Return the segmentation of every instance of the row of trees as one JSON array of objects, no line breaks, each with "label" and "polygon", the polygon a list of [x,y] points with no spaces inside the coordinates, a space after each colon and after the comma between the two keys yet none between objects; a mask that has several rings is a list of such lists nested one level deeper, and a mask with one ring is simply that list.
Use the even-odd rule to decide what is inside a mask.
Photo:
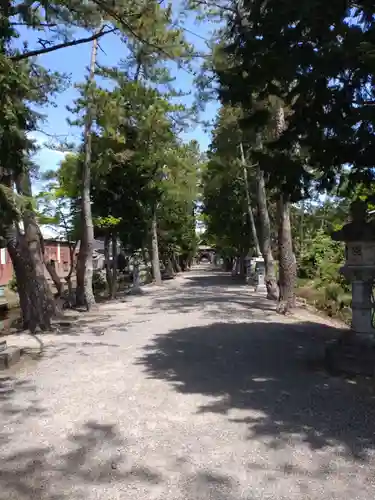
[{"label": "row of trees", "polygon": [[[178,103],[180,95],[174,88],[167,66],[167,61],[186,61],[192,52],[174,18],[170,7],[163,8],[158,1],[141,0],[108,2],[93,0],[82,4],[73,0],[53,2],[3,2],[0,7],[0,95],[2,112],[0,119],[0,245],[7,248],[13,264],[25,328],[48,330],[54,317],[60,313],[43,272],[46,266],[60,294],[64,287],[45,257],[43,237],[39,228],[39,222],[59,224],[72,244],[72,256],[75,242],[80,241],[76,274],[77,282],[74,304],[89,309],[95,305],[92,283],[92,256],[94,231],[105,238],[106,254],[111,242],[116,252],[118,238],[130,253],[144,248],[151,257],[154,279],[160,283],[160,260],[176,270],[187,264],[195,250],[194,208],[200,159],[200,154],[196,142],[185,144],[177,136],[185,126],[190,112]],[[38,173],[32,157],[37,147],[29,135],[43,126],[40,110],[68,85],[67,76],[51,72],[39,64],[35,56],[92,41],[91,60],[88,75],[82,74],[79,97],[71,108],[72,124],[83,129],[81,144],[63,145],[70,150],[57,172],[44,173],[45,189],[35,200],[32,191],[32,179]],[[115,33],[123,43],[125,57],[114,67],[102,67],[97,60],[98,38]],[[38,45],[33,48],[21,43],[24,26],[38,34]],[[116,293],[116,267],[107,273],[111,297]],[[74,37],[76,28],[83,28],[89,33],[80,39]],[[102,86],[96,85],[96,75],[101,75]]]},{"label": "row of trees", "polygon": [[[275,298],[274,254],[279,262],[280,310],[284,312],[293,307],[297,277],[297,257],[303,260],[303,248],[298,248],[297,240],[304,241],[293,229],[291,214],[294,210],[298,222],[305,213],[306,202],[322,193],[349,198],[360,196],[371,200],[374,176],[374,87],[374,7],[372,2],[361,1],[345,2],[334,1],[328,6],[319,0],[305,0],[297,4],[291,0],[242,0],[191,0],[190,7],[199,10],[201,18],[218,20],[220,28],[214,33],[212,57],[205,62],[199,83],[200,99],[220,98],[222,104],[215,125],[204,181],[204,201],[208,230],[223,248],[235,248],[237,255],[244,255],[248,250],[250,236],[256,252],[259,245],[265,261],[268,296]],[[251,214],[254,209],[256,217],[253,224]],[[272,241],[276,242],[276,248],[272,248]],[[296,215],[295,205],[300,207]]]},{"label": "row of trees", "polygon": [[[178,136],[191,112],[179,104],[181,96],[174,88],[167,61],[175,60],[181,65],[198,55],[186,41],[169,6],[164,8],[159,1],[93,0],[81,4],[75,0],[41,2],[8,0],[0,5],[0,243],[6,246],[13,262],[25,327],[48,329],[58,310],[43,273],[47,263],[38,222],[47,215],[65,224],[72,241],[80,240],[75,304],[93,307],[92,278],[92,244],[95,227],[105,237],[106,249],[119,238],[130,252],[143,248],[152,256],[154,280],[160,281],[159,260],[178,269],[177,255],[184,264],[195,250],[194,211],[198,176],[202,173],[204,211],[209,232],[224,251],[234,248],[242,257],[250,246],[265,259],[268,297],[277,298],[274,256],[279,260],[280,312],[293,306],[297,274],[295,253],[300,258],[303,238],[299,249],[291,220],[295,203],[304,202],[320,192],[343,194],[343,190],[367,197],[372,191],[374,147],[374,15],[372,3],[365,0],[345,3],[335,0],[329,8],[319,0],[304,0],[297,5],[291,0],[194,0],[187,1],[186,8],[193,9],[201,20],[220,22],[197,83],[199,104],[218,95],[222,105],[215,125],[212,142],[203,167],[196,143],[183,144]],[[48,174],[48,193],[36,203],[30,186],[38,168],[32,161],[36,146],[29,135],[42,127],[41,109],[68,85],[68,76],[51,72],[39,64],[38,56],[89,41],[93,43],[89,73],[81,76],[80,96],[71,108],[72,123],[83,129],[82,141],[72,149],[58,172]],[[101,37],[117,35],[123,43],[125,57],[115,68],[97,65],[97,44]],[[37,35],[37,46],[31,47],[22,38],[25,28]],[[115,292],[116,274],[110,275],[112,296]],[[87,34],[77,39],[77,28],[83,28]],[[95,76],[100,74],[102,85],[97,85]],[[302,207],[297,217],[306,217]]]}]

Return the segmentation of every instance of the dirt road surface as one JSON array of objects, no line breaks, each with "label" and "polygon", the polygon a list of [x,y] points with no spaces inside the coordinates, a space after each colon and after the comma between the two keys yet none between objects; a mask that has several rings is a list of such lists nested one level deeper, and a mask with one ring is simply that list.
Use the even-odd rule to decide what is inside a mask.
[{"label": "dirt road surface", "polygon": [[281,317],[274,312],[274,305],[223,273],[200,269],[187,273],[160,287],[145,287],[143,295],[130,297],[102,305],[97,313],[88,315],[70,330],[43,336],[43,357],[32,360],[38,347],[34,339],[30,339],[30,354],[21,365],[0,374],[0,500],[243,500],[358,500],[369,500],[375,497],[375,401],[368,387],[355,385],[343,379],[330,377],[311,360],[320,356],[326,338],[334,332],[332,327],[308,313],[292,318]]}]

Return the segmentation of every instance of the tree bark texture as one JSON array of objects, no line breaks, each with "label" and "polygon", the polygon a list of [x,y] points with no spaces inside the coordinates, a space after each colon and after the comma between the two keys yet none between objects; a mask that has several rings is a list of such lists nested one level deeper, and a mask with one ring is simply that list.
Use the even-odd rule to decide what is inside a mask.
[{"label": "tree bark texture", "polygon": [[110,237],[109,233],[105,233],[104,244],[104,257],[105,269],[107,285],[109,292],[112,288],[112,275],[110,267]]},{"label": "tree bark texture", "polygon": [[256,228],[254,217],[252,209],[250,195],[249,190],[247,170],[246,162],[244,154],[242,142],[241,141],[240,146],[241,157],[243,168],[243,174],[245,187],[245,191],[247,203],[247,208],[252,239],[250,247],[254,246],[256,255],[257,257],[261,255],[261,252],[257,233]]},{"label": "tree bark texture", "polygon": [[181,268],[179,262],[178,256],[175,255],[177,254],[173,254],[172,259],[173,268],[176,273],[177,273],[181,272]]},{"label": "tree bark texture", "polygon": [[[23,215],[24,235],[14,226],[11,230],[7,245],[8,251],[11,257],[14,268],[19,289],[20,301],[25,327],[34,332],[38,327],[43,331],[50,330],[52,326],[52,318],[57,315],[59,311],[50,287],[44,273],[45,261],[43,237],[37,223],[35,214],[31,206],[26,206]],[[30,175],[25,173],[16,178],[16,185],[18,193],[31,199],[32,193]],[[58,276],[56,282],[60,281]],[[55,277],[57,274],[54,269]],[[27,312],[26,307],[30,308]],[[27,282],[23,283],[26,278]]]},{"label": "tree bark texture", "polygon": [[279,199],[278,207],[279,223],[278,241],[279,249],[279,284],[280,290],[279,303],[277,309],[278,312],[284,314],[288,313],[295,305],[295,289],[297,277],[297,269],[295,256],[293,250],[290,216],[290,203],[289,199],[281,195]]},{"label": "tree bark texture", "polygon": [[271,227],[267,203],[264,173],[258,166],[257,169],[257,197],[260,227],[261,252],[265,263],[265,279],[267,291],[267,298],[271,300],[278,300],[278,291],[275,268],[275,264],[272,253],[271,236]]},{"label": "tree bark texture", "polygon": [[157,222],[157,218],[156,209],[155,207],[153,214],[151,228],[152,252],[152,264],[153,274],[154,280],[157,285],[161,285],[162,283],[160,268],[159,251],[158,245]]},{"label": "tree bark texture", "polygon": [[[278,214],[279,218],[278,235],[279,263],[279,288],[280,292],[279,299],[279,303],[277,309],[278,312],[285,314],[295,307],[295,289],[297,276],[296,261],[293,249],[293,244],[290,217],[290,197],[281,191],[278,201]],[[276,132],[277,138],[281,136],[286,127],[284,110],[281,105],[277,110],[275,118],[276,128]]]},{"label": "tree bark texture", "polygon": [[[93,118],[93,111],[92,107],[91,96],[89,96],[85,122],[84,135],[84,159],[82,171],[81,214],[81,238],[77,264],[77,277],[76,302],[78,306],[86,306],[87,310],[92,309],[96,304],[92,286],[93,274],[93,260],[92,256],[93,252],[94,234],[94,230],[92,217],[90,191],[91,179],[91,160],[92,140],[91,133]],[[89,79],[89,86],[94,80],[98,41],[95,39],[92,46]]]},{"label": "tree bark texture", "polygon": [[116,234],[112,234],[112,241],[111,239],[112,247],[112,269],[111,267],[112,277],[110,291],[110,295],[111,299],[116,297],[117,289],[117,262],[118,258],[117,247],[117,238]]},{"label": "tree bark texture", "polygon": [[38,256],[34,255],[38,252],[36,240],[29,242],[27,235],[17,234],[15,229],[14,234],[12,238],[7,238],[7,249],[11,258],[17,281],[17,286],[22,314],[23,327],[29,330],[33,333],[39,328],[43,331],[52,330],[52,319],[58,312],[52,292],[44,275],[43,260],[41,253]]}]

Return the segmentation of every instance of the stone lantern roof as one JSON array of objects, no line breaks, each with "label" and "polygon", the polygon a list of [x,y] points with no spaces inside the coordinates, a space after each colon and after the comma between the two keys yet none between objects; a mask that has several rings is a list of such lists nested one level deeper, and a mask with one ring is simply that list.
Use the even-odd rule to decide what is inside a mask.
[{"label": "stone lantern roof", "polygon": [[358,241],[366,242],[375,241],[375,220],[368,221],[367,203],[361,200],[357,200],[350,204],[350,222],[344,225],[341,230],[335,231],[332,235],[332,239],[336,241],[353,242],[360,242]]}]

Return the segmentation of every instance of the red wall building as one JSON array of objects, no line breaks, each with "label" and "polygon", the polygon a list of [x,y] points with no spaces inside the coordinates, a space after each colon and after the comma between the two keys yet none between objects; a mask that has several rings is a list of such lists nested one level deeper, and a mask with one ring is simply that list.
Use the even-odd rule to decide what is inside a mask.
[{"label": "red wall building", "polygon": [[[60,277],[64,277],[69,273],[70,267],[70,254],[68,242],[50,239],[45,239],[45,252],[48,259],[54,261],[57,272]],[[11,260],[7,250],[2,248],[0,251],[0,286],[7,285],[12,278],[13,274],[13,268]],[[45,270],[47,278],[49,278],[48,270]]]}]

